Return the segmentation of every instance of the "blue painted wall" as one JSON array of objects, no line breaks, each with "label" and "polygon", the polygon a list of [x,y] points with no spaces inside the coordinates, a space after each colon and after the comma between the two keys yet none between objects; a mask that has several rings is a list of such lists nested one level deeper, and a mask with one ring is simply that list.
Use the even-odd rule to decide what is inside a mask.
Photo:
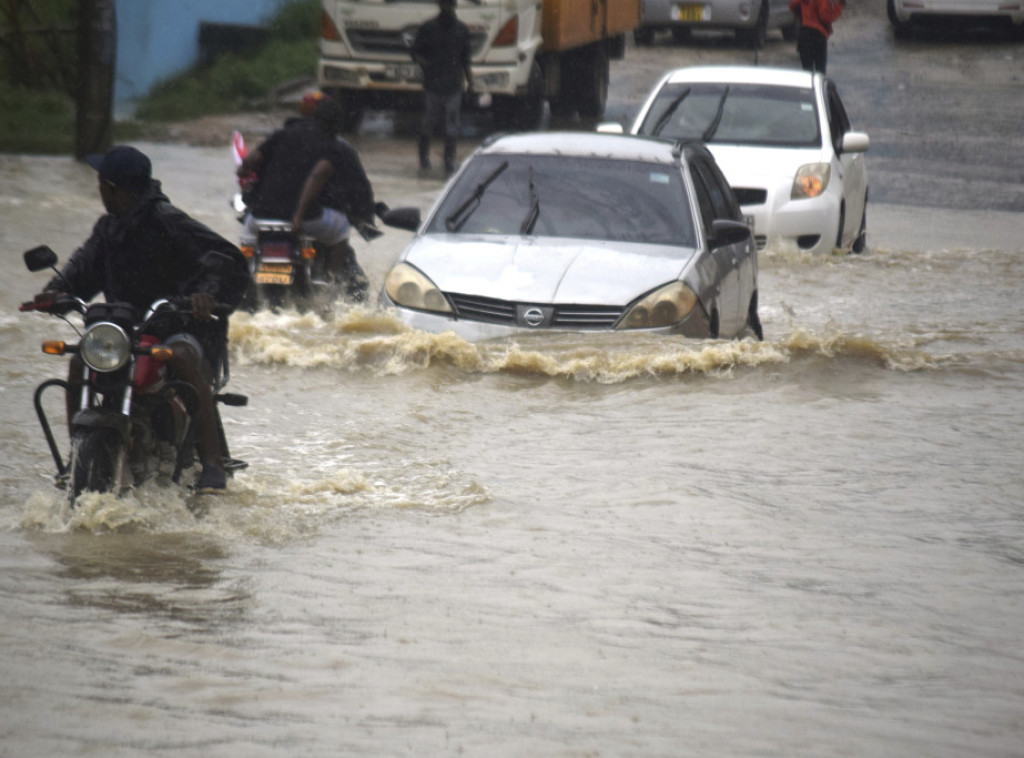
[{"label": "blue painted wall", "polygon": [[122,109],[140,98],[156,83],[192,66],[199,58],[198,33],[200,21],[247,24],[259,24],[268,18],[278,6],[280,0],[115,0],[117,27],[117,54],[114,98],[117,108]]}]

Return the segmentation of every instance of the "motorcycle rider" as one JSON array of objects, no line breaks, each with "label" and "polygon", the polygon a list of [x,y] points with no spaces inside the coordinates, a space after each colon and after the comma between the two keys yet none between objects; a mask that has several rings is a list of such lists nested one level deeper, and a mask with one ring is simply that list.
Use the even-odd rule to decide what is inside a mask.
[{"label": "motorcycle rider", "polygon": [[[150,158],[136,148],[120,145],[103,155],[87,156],[86,161],[97,170],[101,198],[107,213],[96,222],[90,237],[74,252],[57,277],[51,280],[36,300],[52,299],[53,293],[65,293],[88,301],[101,292],[108,302],[128,302],[142,315],[156,299],[189,296],[193,318],[169,320],[164,333],[154,335],[173,348],[168,371],[195,388],[198,403],[196,448],[203,468],[194,488],[202,492],[223,491],[226,487],[212,381],[212,361],[226,349],[227,319],[212,320],[212,309],[217,302],[236,307],[248,285],[249,275],[244,255],[233,244],[172,205],[162,191],[160,182],[152,179]],[[69,369],[68,418],[69,426],[81,394],[83,363],[76,354]]]},{"label": "motorcycle rider", "polygon": [[337,101],[323,94],[315,102],[311,120],[297,119],[274,132],[268,139],[244,158],[236,172],[241,177],[256,173],[260,178],[247,202],[250,209],[244,221],[243,242],[255,244],[257,236],[256,219],[289,219],[297,233],[303,231],[324,245],[327,258],[327,271],[336,283],[346,283],[346,294],[354,300],[363,301],[367,296],[368,281],[357,261],[348,240],[352,225],[371,224],[376,210],[371,186],[357,153],[348,143],[339,137],[343,114]]}]

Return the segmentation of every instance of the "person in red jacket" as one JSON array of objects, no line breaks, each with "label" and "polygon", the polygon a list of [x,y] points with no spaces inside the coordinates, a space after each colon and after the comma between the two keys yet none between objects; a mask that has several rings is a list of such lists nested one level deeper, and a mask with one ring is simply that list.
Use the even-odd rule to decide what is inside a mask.
[{"label": "person in red jacket", "polygon": [[797,39],[797,48],[803,69],[814,72],[825,73],[827,62],[827,41],[832,33],[832,24],[841,16],[846,0],[791,0],[789,7],[800,23],[800,28]]}]

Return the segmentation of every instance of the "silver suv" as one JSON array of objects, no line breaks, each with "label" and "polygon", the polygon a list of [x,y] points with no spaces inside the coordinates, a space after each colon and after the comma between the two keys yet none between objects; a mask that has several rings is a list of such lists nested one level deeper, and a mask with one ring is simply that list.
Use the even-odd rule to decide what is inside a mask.
[{"label": "silver suv", "polygon": [[733,29],[740,42],[757,49],[763,47],[769,30],[780,29],[785,40],[793,41],[796,37],[797,23],[789,8],[789,0],[704,0],[691,2],[687,0],[644,0],[642,6],[642,25],[634,32],[635,40],[639,45],[650,45],[656,32],[669,29],[677,42],[687,41],[693,29]]}]

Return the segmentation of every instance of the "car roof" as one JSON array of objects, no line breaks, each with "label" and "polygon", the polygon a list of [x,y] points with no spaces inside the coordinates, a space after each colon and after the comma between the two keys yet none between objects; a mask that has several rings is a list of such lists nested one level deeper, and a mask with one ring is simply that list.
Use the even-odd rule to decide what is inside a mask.
[{"label": "car roof", "polygon": [[677,159],[673,143],[667,141],[634,136],[591,132],[535,132],[500,136],[485,144],[478,152],[482,154],[508,154],[559,155],[577,157],[609,158],[619,160],[635,160],[659,163],[675,163]]},{"label": "car roof", "polygon": [[803,70],[754,66],[725,65],[727,66],[694,66],[675,69],[665,74],[665,80],[670,83],[687,82],[738,83],[763,84],[803,88],[813,87],[814,79],[819,76]]}]

